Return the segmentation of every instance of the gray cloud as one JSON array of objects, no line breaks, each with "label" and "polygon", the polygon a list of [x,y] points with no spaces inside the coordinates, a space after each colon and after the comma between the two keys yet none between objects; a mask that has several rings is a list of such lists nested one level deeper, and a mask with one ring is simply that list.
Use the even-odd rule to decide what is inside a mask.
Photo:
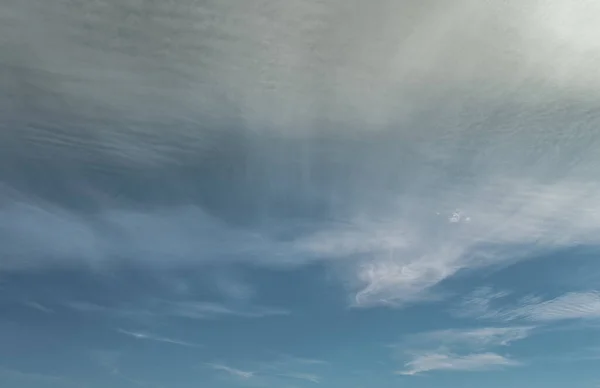
[{"label": "gray cloud", "polygon": [[[241,260],[270,266],[299,265],[321,259],[343,267],[355,306],[398,305],[437,297],[431,289],[459,271],[520,259],[533,250],[581,244],[597,245],[600,228],[600,182],[597,177],[600,117],[595,109],[598,93],[599,6],[591,1],[559,1],[447,2],[349,1],[260,2],[132,1],[5,1],[0,7],[0,67],[0,112],[4,118],[0,131],[0,248],[3,269],[81,265],[102,267],[124,261],[153,266],[181,266]],[[516,259],[504,246],[532,247]]]}]

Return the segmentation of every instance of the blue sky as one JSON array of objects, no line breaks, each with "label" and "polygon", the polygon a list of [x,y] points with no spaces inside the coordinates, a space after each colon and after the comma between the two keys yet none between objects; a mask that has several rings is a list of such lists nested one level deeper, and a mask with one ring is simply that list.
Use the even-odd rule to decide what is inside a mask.
[{"label": "blue sky", "polygon": [[0,386],[23,388],[68,387],[267,387],[490,387],[600,387],[600,262],[600,133],[599,96],[600,7],[592,1],[438,1],[347,0],[257,1],[199,1],[34,0],[2,2],[0,12],[0,96]]}]

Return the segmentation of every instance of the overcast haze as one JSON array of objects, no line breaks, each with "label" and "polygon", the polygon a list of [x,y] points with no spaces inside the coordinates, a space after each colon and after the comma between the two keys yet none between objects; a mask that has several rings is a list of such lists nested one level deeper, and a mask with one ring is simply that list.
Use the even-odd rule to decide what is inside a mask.
[{"label": "overcast haze", "polygon": [[600,3],[585,0],[523,1],[292,0],[286,1],[0,0],[0,383],[13,387],[237,387],[365,386],[464,387],[599,387],[600,375],[593,366],[600,356],[600,264],[597,259],[600,231]]}]

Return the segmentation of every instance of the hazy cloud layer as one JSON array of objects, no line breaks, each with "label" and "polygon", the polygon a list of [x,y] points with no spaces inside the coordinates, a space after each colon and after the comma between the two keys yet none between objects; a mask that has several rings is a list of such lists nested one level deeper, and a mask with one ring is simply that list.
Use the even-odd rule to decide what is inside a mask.
[{"label": "hazy cloud layer", "polygon": [[[0,106],[0,238],[1,269],[71,266],[99,267],[132,263],[141,266],[187,267],[227,261],[243,261],[271,266],[287,266],[322,260],[340,268],[356,306],[397,305],[440,297],[432,288],[462,270],[518,260],[537,250],[600,242],[599,156],[598,74],[600,39],[600,8],[595,2],[558,0],[546,5],[534,0],[493,2],[466,0],[456,2],[340,1],[242,2],[74,0],[53,2],[9,0],[0,5],[0,64],[2,68]],[[520,246],[523,257],[507,253],[507,246]],[[558,313],[538,310],[538,317],[553,317]]]}]

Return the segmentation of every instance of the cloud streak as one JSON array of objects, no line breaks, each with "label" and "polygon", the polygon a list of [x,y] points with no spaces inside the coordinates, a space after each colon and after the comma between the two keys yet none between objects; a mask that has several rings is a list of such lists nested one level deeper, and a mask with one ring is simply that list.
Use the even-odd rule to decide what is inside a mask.
[{"label": "cloud streak", "polygon": [[0,380],[12,385],[31,384],[37,386],[50,386],[73,387],[73,388],[80,387],[89,387],[84,382],[73,380],[67,377],[51,375],[39,373],[24,372],[0,366]]},{"label": "cloud streak", "polygon": [[536,327],[530,326],[513,326],[511,327],[489,327],[466,329],[448,329],[421,333],[409,336],[403,343],[393,347],[397,349],[404,349],[405,356],[411,359],[404,364],[405,369],[395,373],[406,375],[415,375],[431,371],[441,370],[452,371],[478,371],[501,367],[516,366],[521,362],[499,354],[492,350],[499,347],[506,347],[517,341],[523,340],[531,335]]},{"label": "cloud streak", "polygon": [[205,365],[215,370],[224,372],[232,376],[245,380],[251,379],[255,376],[255,372],[245,371],[227,366],[228,365],[213,363],[206,363]]},{"label": "cloud streak", "polygon": [[528,303],[503,313],[510,319],[518,319],[520,318],[532,321],[539,321],[543,322],[576,319],[596,319],[600,318],[600,292],[592,291],[594,292],[571,292],[550,300]]},{"label": "cloud streak", "polygon": [[51,309],[39,303],[35,302],[25,302],[25,305],[31,308],[42,312],[48,314],[54,313],[54,310]]},{"label": "cloud streak", "polygon": [[165,343],[170,344],[178,345],[188,347],[200,347],[200,345],[193,343],[179,340],[170,338],[157,336],[152,334],[139,332],[135,332],[122,329],[117,329],[117,332],[140,340],[146,340]]},{"label": "cloud streak", "polygon": [[477,291],[463,301],[462,308],[457,310],[457,314],[482,319],[491,319],[508,321],[521,320],[544,323],[578,319],[600,319],[600,295],[599,291],[577,292],[572,292],[564,294],[552,299],[544,300],[539,297],[531,295],[520,299],[517,304],[505,304],[501,306],[497,306],[496,300],[501,299],[508,294],[502,293],[493,293],[488,287]]},{"label": "cloud streak", "polygon": [[405,369],[396,373],[406,375],[415,375],[431,371],[482,371],[501,367],[518,366],[520,363],[500,355],[493,353],[479,353],[464,355],[438,353],[422,354],[409,362],[405,364]]},{"label": "cloud streak", "polygon": [[511,343],[517,341],[527,338],[533,331],[536,328],[532,326],[516,326],[514,327],[490,327],[471,329],[452,329],[442,330],[419,334],[412,337],[412,340],[417,342],[434,343],[440,344],[444,346],[463,345],[478,348],[483,348],[491,346],[507,346]]},{"label": "cloud streak", "polygon": [[232,307],[220,303],[186,300],[188,301],[152,300],[142,301],[129,305],[103,306],[87,302],[73,302],[67,303],[67,306],[77,311],[84,313],[96,313],[113,315],[122,317],[137,318],[162,318],[166,317],[175,318],[200,319],[216,319],[228,317],[234,317],[255,319],[258,318],[290,315],[291,313],[287,310],[257,305],[243,305]]},{"label": "cloud streak", "polygon": [[318,384],[321,382],[321,378],[318,376],[313,374],[305,373],[286,373],[282,374],[279,374],[278,376],[292,379],[305,381],[313,383]]}]

